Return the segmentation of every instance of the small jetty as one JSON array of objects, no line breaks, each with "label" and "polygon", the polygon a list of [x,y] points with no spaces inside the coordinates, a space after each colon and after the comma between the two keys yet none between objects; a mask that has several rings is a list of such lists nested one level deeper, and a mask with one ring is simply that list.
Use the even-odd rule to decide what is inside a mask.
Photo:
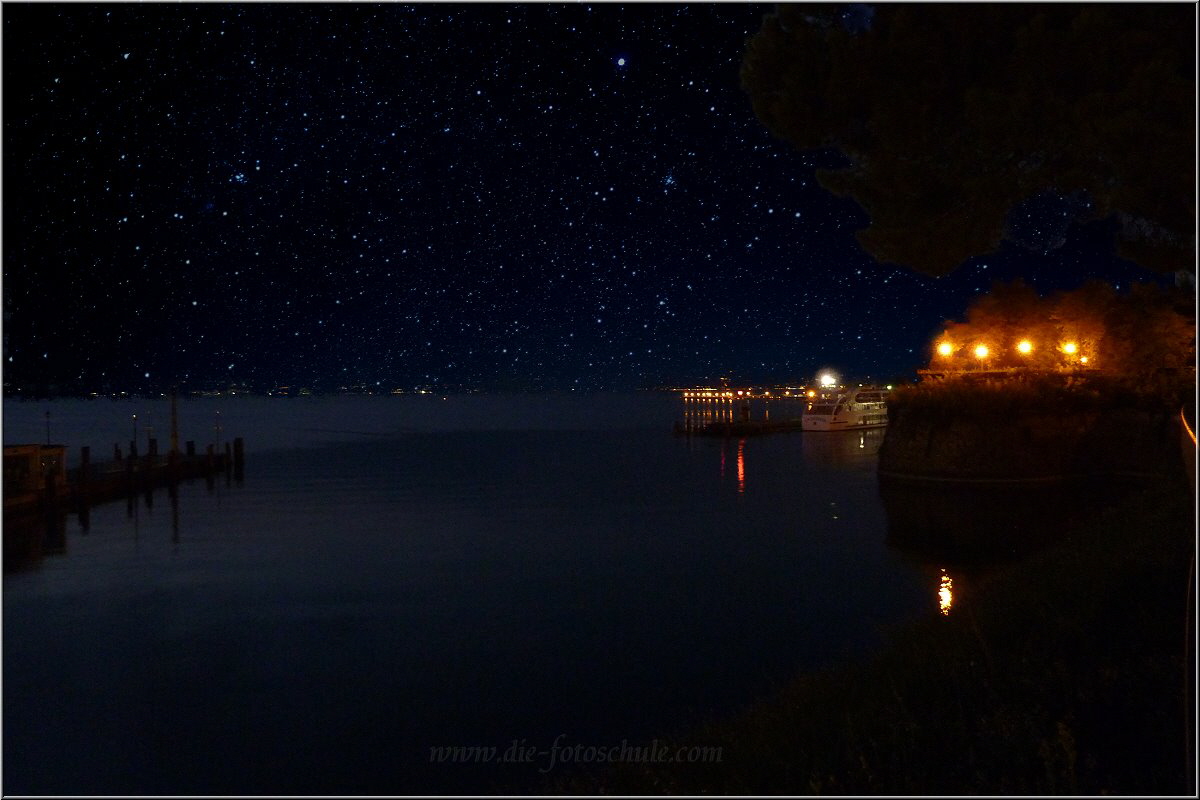
[{"label": "small jetty", "polygon": [[180,482],[196,478],[213,479],[222,473],[241,483],[244,471],[244,441],[239,437],[225,443],[221,452],[212,444],[207,445],[204,452],[198,453],[194,442],[187,441],[182,453],[176,448],[165,454],[158,454],[156,439],[149,439],[148,453],[139,456],[135,443],[130,443],[129,451],[123,453],[119,445],[114,445],[113,459],[93,463],[89,446],[80,448],[80,466],[69,471],[66,467],[66,446],[59,444],[24,444],[4,446],[4,521],[6,526],[27,517],[60,514],[70,511],[85,513],[90,506],[151,492],[160,487],[172,488]]}]

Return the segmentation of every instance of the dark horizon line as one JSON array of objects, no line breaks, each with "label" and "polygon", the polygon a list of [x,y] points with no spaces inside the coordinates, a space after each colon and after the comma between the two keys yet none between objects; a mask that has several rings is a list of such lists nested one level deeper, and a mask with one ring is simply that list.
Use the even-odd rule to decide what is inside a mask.
[{"label": "dark horizon line", "polygon": [[[400,387],[349,385],[333,388],[321,388],[306,386],[278,385],[271,387],[236,385],[214,388],[198,388],[176,389],[176,395],[181,399],[198,399],[208,397],[246,396],[291,399],[302,397],[349,396],[470,395],[585,394],[607,394],[646,392],[669,392],[720,387],[718,378],[689,383],[684,381],[649,385],[620,385],[573,387],[559,385],[535,387],[511,387],[426,384]],[[171,388],[93,391],[79,390],[60,390],[50,391],[36,387],[5,387],[2,396],[5,401],[72,399],[150,399],[171,397]],[[737,381],[730,379],[727,385],[732,389],[769,389],[808,386],[812,381],[783,380],[761,381]],[[870,375],[856,375],[845,378],[841,383],[874,382],[884,381],[892,383],[909,382],[915,378],[915,368],[912,375],[897,374],[885,379]]]}]

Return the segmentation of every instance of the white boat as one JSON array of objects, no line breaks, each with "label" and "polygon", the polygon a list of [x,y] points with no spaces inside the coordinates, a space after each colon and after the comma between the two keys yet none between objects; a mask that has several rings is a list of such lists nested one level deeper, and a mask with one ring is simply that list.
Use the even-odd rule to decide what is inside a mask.
[{"label": "white boat", "polygon": [[887,390],[877,387],[859,387],[859,388],[827,393],[817,398],[802,417],[802,429],[806,431],[827,431],[883,427],[887,425]]}]

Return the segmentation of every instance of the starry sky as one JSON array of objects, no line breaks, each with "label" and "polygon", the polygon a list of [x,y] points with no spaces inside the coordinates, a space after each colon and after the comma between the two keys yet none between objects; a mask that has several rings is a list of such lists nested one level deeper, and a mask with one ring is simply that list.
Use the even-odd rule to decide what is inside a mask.
[{"label": "starry sky", "polygon": [[994,280],[1021,276],[1042,291],[1074,287],[1090,276],[1120,284],[1152,276],[1113,255],[1110,227],[1075,224],[1071,204],[1043,197],[1013,211],[1011,242],[938,280],[872,260],[853,237],[868,221],[860,207],[823,190],[813,169],[838,163],[835,152],[800,153],[770,136],[755,118],[737,76],[747,37],[758,30],[767,5],[144,5],[3,5],[3,275],[5,387],[51,387],[59,391],[149,391],[229,385],[510,390],[629,389],[708,382],[722,375],[751,384],[806,382],[823,367],[861,378],[887,379],[923,367],[931,337]]}]

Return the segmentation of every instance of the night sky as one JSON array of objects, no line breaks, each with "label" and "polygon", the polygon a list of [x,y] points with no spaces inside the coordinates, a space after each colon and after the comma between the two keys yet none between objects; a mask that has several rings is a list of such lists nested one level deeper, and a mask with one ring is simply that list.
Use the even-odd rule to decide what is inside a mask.
[{"label": "night sky", "polygon": [[1152,275],[1115,257],[1106,225],[1071,224],[1072,209],[1043,201],[1013,215],[1013,242],[939,280],[872,260],[853,238],[868,223],[864,211],[815,184],[813,167],[836,162],[834,153],[800,153],[770,136],[755,118],[737,77],[745,44],[771,6],[551,5],[5,5],[3,9],[3,270],[5,386],[97,391],[289,385],[521,389],[628,389],[709,381],[721,375],[756,384],[808,381],[825,366],[852,377],[886,379],[923,366],[930,338],[994,280],[1022,276],[1041,291],[1074,287],[1090,276],[1122,284]]}]

